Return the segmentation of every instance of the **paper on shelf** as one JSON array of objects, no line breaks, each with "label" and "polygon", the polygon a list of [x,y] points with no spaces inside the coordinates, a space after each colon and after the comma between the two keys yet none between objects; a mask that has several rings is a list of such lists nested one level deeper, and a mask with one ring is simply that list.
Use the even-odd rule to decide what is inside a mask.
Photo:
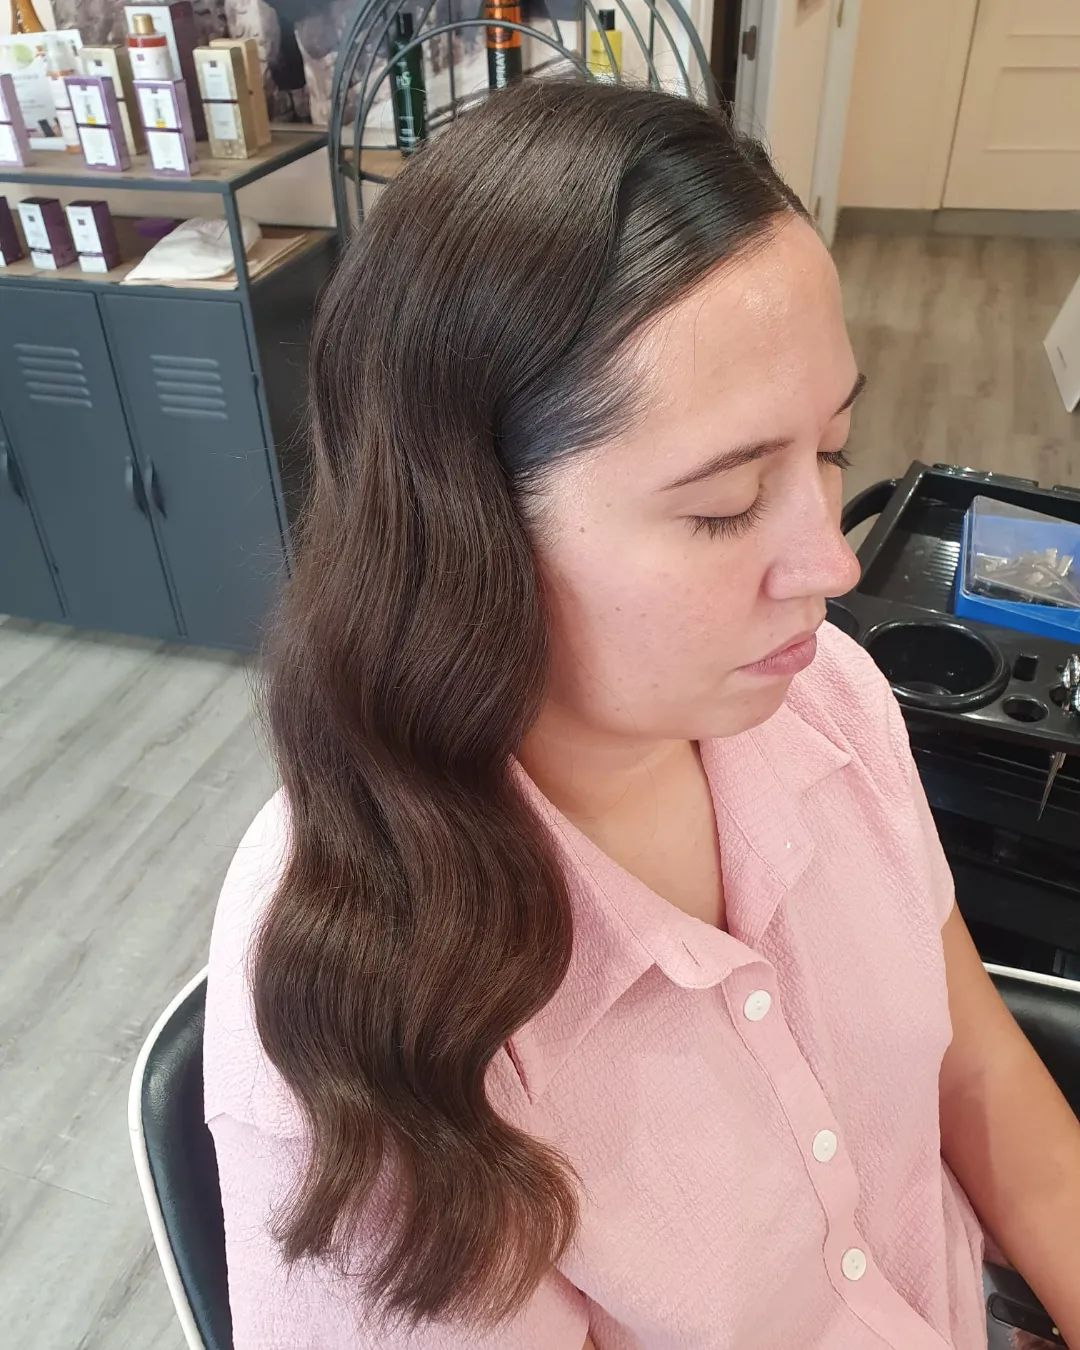
[{"label": "paper on shelf", "polygon": [[[184,222],[155,244],[124,280],[130,283],[173,281],[182,283],[215,278],[234,271],[232,247],[227,224],[223,219],[193,219]],[[246,253],[261,239],[261,229],[255,221],[247,217],[241,217],[241,231]]]}]

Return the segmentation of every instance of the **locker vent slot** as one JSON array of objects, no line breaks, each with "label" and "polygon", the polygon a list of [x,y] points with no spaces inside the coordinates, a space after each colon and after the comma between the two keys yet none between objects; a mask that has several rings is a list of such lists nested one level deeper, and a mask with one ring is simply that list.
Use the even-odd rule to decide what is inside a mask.
[{"label": "locker vent slot", "polygon": [[160,410],[165,416],[225,421],[228,417],[228,408],[218,362],[214,359],[171,355],[151,355],[151,362],[155,390]]},{"label": "locker vent slot", "polygon": [[67,347],[22,343],[15,343],[14,347],[18,366],[28,397],[32,402],[71,407],[92,408],[90,390],[78,349]]}]

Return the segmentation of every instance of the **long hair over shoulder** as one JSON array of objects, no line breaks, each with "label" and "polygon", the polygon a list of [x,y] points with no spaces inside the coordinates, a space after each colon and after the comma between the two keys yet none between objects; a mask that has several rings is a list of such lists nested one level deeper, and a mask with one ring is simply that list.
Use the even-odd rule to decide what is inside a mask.
[{"label": "long hair over shoulder", "polygon": [[369,1295],[396,1316],[492,1324],[520,1309],[575,1233],[576,1180],[563,1158],[502,1120],[485,1095],[486,1070],[502,1046],[553,997],[567,969],[573,938],[566,884],[544,831],[514,787],[512,761],[544,698],[548,660],[547,615],[529,538],[541,519],[544,479],[565,459],[613,437],[640,415],[647,386],[630,357],[630,340],[717,268],[761,244],[801,207],[758,144],[737,134],[724,112],[660,92],[575,80],[526,82],[491,97],[413,156],[350,245],[319,307],[310,357],[312,480],[292,570],[265,654],[265,712],[290,812],[289,844],[282,875],[253,946],[251,974],[259,1036],[310,1125],[310,1167],[277,1231],[285,1259],[341,1257],[380,1177],[393,1176],[394,1221],[378,1260],[363,1275]]}]

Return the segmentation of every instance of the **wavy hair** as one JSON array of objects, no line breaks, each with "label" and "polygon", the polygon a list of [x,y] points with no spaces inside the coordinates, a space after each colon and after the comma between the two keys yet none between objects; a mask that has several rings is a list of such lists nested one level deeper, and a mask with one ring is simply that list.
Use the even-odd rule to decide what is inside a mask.
[{"label": "wavy hair", "polygon": [[331,1258],[346,1266],[351,1239],[380,1178],[392,1177],[393,1219],[364,1282],[366,1294],[393,1316],[495,1323],[519,1310],[574,1235],[578,1209],[574,1174],[564,1158],[501,1119],[484,1092],[487,1069],[499,1049],[555,995],[567,969],[573,937],[567,885],[545,832],[514,785],[512,761],[546,694],[548,619],[529,537],[542,513],[544,479],[561,460],[615,436],[641,414],[649,385],[635,368],[630,340],[719,266],[763,242],[801,207],[757,143],[738,135],[724,112],[660,92],[574,80],[525,82],[489,98],[412,157],[349,247],[319,307],[310,356],[311,484],[294,565],[266,650],[264,709],[291,816],[285,868],[253,945],[251,975],[258,1031],[267,1054],[301,1104],[310,1132],[310,1165],[276,1229],[284,1259]]}]

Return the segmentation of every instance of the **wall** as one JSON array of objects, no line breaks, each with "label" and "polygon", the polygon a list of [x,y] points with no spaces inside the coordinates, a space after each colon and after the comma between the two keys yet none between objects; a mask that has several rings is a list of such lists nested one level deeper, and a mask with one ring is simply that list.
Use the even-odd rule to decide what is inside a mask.
[{"label": "wall", "polygon": [[840,182],[841,206],[935,210],[940,207],[977,4],[976,0],[863,0]]},{"label": "wall", "polygon": [[767,123],[769,146],[779,168],[790,185],[805,204],[809,205],[823,83],[829,42],[832,7],[830,0],[778,0],[776,56],[769,83]]}]

